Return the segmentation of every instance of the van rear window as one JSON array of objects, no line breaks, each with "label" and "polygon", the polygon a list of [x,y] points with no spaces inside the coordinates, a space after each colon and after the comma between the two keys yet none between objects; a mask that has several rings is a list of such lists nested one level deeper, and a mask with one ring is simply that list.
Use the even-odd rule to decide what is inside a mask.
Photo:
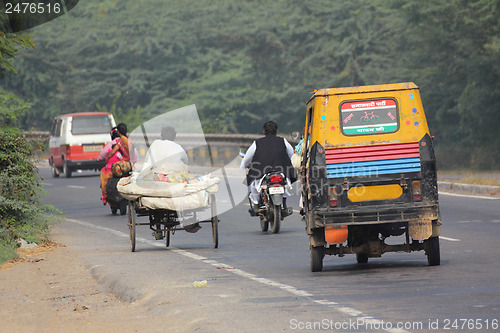
[{"label": "van rear window", "polygon": [[392,99],[378,99],[374,100],[351,101],[342,103],[340,107],[342,123],[342,132],[346,135],[382,134],[381,133],[395,132],[398,128],[398,110],[396,100]]},{"label": "van rear window", "polygon": [[106,115],[97,115],[95,116],[81,116],[73,117],[72,122],[72,134],[96,134],[109,133],[112,127],[110,121],[109,117]]}]

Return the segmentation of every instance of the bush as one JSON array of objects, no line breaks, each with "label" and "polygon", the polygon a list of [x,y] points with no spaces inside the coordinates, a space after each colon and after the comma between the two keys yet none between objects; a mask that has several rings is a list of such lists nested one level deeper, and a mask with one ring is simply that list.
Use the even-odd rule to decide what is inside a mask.
[{"label": "bush", "polygon": [[29,108],[29,104],[21,101],[12,95],[0,95],[0,264],[16,255],[17,241],[22,238],[29,242],[40,242],[48,239],[48,225],[57,219],[54,213],[58,211],[51,205],[42,205],[41,200],[44,193],[38,171],[33,159],[33,154],[39,144],[26,140],[23,131],[16,127],[17,117],[21,115]]}]

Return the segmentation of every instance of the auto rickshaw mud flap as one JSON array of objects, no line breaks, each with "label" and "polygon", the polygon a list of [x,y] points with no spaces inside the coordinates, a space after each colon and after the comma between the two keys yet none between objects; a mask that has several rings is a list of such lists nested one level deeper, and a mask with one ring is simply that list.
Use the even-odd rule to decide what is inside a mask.
[{"label": "auto rickshaw mud flap", "polygon": [[327,178],[327,174],[325,154],[325,150],[319,142],[315,142],[312,147],[310,153],[310,160],[307,178],[308,178],[308,191],[310,192],[311,202],[311,210],[315,210],[317,208],[328,206],[329,201],[328,197],[329,189]]},{"label": "auto rickshaw mud flap", "polygon": [[418,220],[416,221],[412,221],[408,222],[408,232],[410,237],[414,240],[424,240],[429,238],[432,234],[432,221],[430,220]]},{"label": "auto rickshaw mud flap", "polygon": [[311,211],[310,213],[305,215],[306,225],[306,229],[309,236],[309,238],[310,244],[314,247],[322,246],[326,245],[325,234],[324,228],[315,228],[314,225],[314,213],[313,215]]},{"label": "auto rickshaw mud flap", "polygon": [[324,228],[316,228],[318,229],[313,229],[313,231],[311,235],[309,236],[310,244],[315,247],[321,246],[325,246],[327,244],[325,240],[325,235]]},{"label": "auto rickshaw mud flap", "polygon": [[422,184],[422,188],[425,189],[423,199],[429,201],[434,202],[438,202],[438,187],[436,175],[437,171],[436,161],[434,152],[432,140],[429,134],[425,134],[423,138],[419,142],[419,148],[421,163]]},{"label": "auto rickshaw mud flap", "polygon": [[442,224],[440,220],[433,220],[432,223],[432,233],[431,237],[437,237],[441,235],[441,224]]}]

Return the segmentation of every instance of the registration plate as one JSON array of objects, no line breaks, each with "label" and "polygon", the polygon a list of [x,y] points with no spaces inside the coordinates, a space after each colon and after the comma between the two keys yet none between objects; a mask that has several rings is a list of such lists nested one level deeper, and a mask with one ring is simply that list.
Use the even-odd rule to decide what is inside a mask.
[{"label": "registration plate", "polygon": [[269,193],[272,194],[283,194],[284,192],[284,188],[280,186],[276,187],[270,187],[269,189]]},{"label": "registration plate", "polygon": [[83,147],[83,151],[86,152],[92,152],[101,151],[102,149],[102,145],[84,145]]}]

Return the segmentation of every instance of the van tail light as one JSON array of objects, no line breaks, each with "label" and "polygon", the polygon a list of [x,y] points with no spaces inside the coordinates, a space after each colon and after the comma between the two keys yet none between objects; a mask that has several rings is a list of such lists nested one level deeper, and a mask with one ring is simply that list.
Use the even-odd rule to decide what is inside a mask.
[{"label": "van tail light", "polygon": [[413,201],[422,201],[421,182],[422,181],[414,181],[412,182],[413,196]]},{"label": "van tail light", "polygon": [[66,154],[66,156],[70,156],[71,154],[71,150],[70,145],[66,145],[66,150],[65,148]]},{"label": "van tail light", "polygon": [[281,183],[283,181],[283,177],[280,175],[271,175],[270,180],[271,183]]},{"label": "van tail light", "polygon": [[329,189],[329,195],[330,207],[337,207],[338,203],[337,187],[335,186],[330,186]]}]

